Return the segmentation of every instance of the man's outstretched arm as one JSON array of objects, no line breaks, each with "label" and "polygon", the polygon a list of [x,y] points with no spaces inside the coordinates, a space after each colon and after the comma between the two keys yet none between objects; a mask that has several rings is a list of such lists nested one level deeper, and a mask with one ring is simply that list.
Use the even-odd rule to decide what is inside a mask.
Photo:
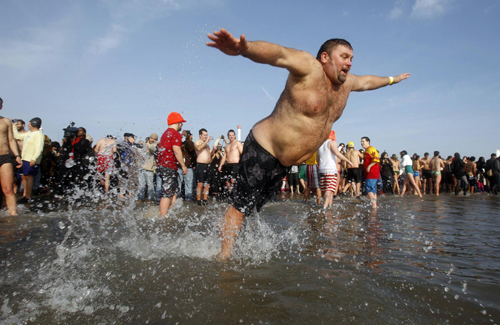
[{"label": "man's outstretched arm", "polygon": [[353,83],[352,91],[361,91],[372,90],[398,83],[405,79],[409,78],[410,73],[405,73],[392,77],[381,77],[369,75],[361,76],[357,76],[352,74],[350,75],[354,78]]},{"label": "man's outstretched arm", "polygon": [[312,55],[306,52],[284,47],[280,45],[262,41],[247,41],[244,35],[241,35],[239,39],[236,38],[230,33],[221,27],[220,31],[216,31],[212,34],[208,34],[208,38],[213,41],[205,44],[218,49],[225,54],[233,56],[241,55],[248,58],[253,61],[259,63],[267,64],[278,67],[285,68],[292,74],[298,76],[304,76],[312,72],[313,64],[316,60]]}]

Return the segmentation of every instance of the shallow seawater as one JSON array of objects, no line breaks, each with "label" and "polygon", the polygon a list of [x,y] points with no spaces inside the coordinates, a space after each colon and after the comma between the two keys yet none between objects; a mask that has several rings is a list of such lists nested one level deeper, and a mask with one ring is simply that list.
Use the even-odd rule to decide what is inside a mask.
[{"label": "shallow seawater", "polygon": [[156,206],[121,203],[110,205],[59,207],[56,212],[49,209],[21,209],[19,217],[0,217],[0,324],[34,323],[107,324],[235,324],[338,324],[491,324],[500,323],[500,197],[481,195],[461,198],[446,194],[440,197],[382,197],[377,211],[368,208],[368,199],[335,200],[333,208],[322,210],[311,202],[303,204],[300,197],[282,197],[248,218],[235,247],[233,260],[223,263],[213,260],[220,247],[218,236],[222,216],[229,205],[213,202],[205,207],[178,201],[167,219],[158,219]]}]

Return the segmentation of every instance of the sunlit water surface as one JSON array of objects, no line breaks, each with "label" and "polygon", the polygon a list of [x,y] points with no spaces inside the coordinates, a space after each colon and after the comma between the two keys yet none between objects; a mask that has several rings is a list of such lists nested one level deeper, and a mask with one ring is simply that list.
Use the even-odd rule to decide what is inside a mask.
[{"label": "sunlit water surface", "polygon": [[45,202],[29,209],[23,208],[18,217],[0,216],[0,324],[34,323],[103,324],[176,324],[334,324],[339,323],[362,324],[491,324],[500,322],[500,198],[487,196],[457,197],[445,194],[441,197],[381,197],[378,211],[370,210],[367,200],[336,200],[333,208],[322,210],[310,202],[304,205],[299,198],[278,197],[278,202],[270,203],[259,213],[249,217],[235,247],[233,260],[223,263],[213,260],[220,247],[218,236],[221,218],[228,204],[212,202],[205,207],[178,201],[167,219],[158,219],[156,206],[121,203],[112,205],[96,204],[77,206],[58,206],[53,202]]}]

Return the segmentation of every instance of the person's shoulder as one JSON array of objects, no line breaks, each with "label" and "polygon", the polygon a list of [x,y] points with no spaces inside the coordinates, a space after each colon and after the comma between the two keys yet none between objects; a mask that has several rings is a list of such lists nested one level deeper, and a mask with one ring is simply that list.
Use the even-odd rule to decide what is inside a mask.
[{"label": "person's shoulder", "polygon": [[0,116],[0,121],[2,121],[6,123],[6,124],[10,126],[11,124],[12,126],[12,123],[10,119],[6,117]]}]

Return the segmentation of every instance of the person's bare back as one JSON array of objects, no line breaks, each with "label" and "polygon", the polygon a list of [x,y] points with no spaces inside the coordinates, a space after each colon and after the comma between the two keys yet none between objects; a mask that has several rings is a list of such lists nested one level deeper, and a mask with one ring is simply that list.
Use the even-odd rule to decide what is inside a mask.
[{"label": "person's bare back", "polygon": [[427,170],[431,170],[430,164],[432,159],[428,156],[421,159],[422,164],[423,162],[423,168],[421,169]]},{"label": "person's bare back", "polygon": [[355,150],[352,148],[348,148],[348,149],[345,155],[348,160],[351,161],[352,165],[353,166],[348,166],[348,168],[359,168],[360,160],[362,157],[361,153],[357,150]]},{"label": "person's bare back", "polygon": [[429,165],[430,170],[433,171],[441,172],[441,169],[444,168],[444,161],[439,157],[435,157],[431,159]]}]

